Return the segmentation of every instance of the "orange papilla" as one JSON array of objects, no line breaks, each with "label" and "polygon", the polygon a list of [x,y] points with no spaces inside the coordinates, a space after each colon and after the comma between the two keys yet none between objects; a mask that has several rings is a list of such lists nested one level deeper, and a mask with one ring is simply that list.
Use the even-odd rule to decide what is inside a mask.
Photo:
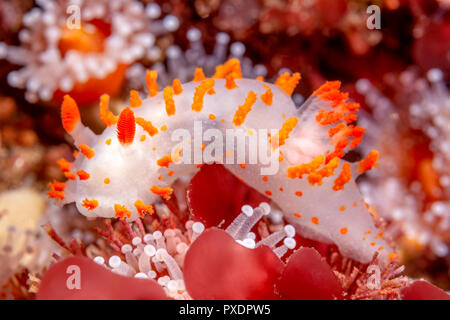
[{"label": "orange papilla", "polygon": [[287,171],[288,177],[291,178],[302,178],[303,174],[308,174],[314,171],[320,167],[324,162],[325,161],[324,156],[320,155],[316,157],[309,163],[304,163],[297,166],[289,167]]},{"label": "orange papilla", "polygon": [[206,78],[205,76],[202,68],[196,68],[194,74],[194,76],[193,81],[196,82],[205,80]]},{"label": "orange papilla", "polygon": [[61,170],[63,172],[70,171],[72,164],[72,163],[63,158],[61,158],[56,162],[58,166]]},{"label": "orange papilla", "polygon": [[329,177],[333,175],[335,170],[339,165],[339,158],[336,157],[332,159],[332,160],[325,164],[325,166],[320,169],[311,172],[308,176],[308,181],[311,185],[315,185],[316,184],[321,185],[322,183],[323,178]]},{"label": "orange papilla", "polygon": [[50,189],[47,193],[47,195],[51,198],[59,199],[60,200],[64,200],[65,196],[64,191],[65,187],[65,183],[63,182],[53,181],[55,182],[51,182],[47,185],[49,185]]},{"label": "orange papilla", "polygon": [[88,180],[90,178],[90,174],[87,172],[83,170],[78,170],[76,173],[78,176],[80,180]]},{"label": "orange papilla", "polygon": [[237,58],[234,58],[230,59],[222,65],[217,66],[216,69],[215,73],[212,78],[226,78],[226,76],[230,75],[233,79],[242,78],[242,74],[241,69],[240,62]]},{"label": "orange papilla", "polygon": [[225,84],[225,88],[229,89],[230,90],[231,90],[238,87],[234,80],[233,76],[231,75],[227,75],[225,78],[226,82]]},{"label": "orange papilla", "polygon": [[143,216],[146,214],[152,215],[154,212],[153,207],[150,205],[146,205],[143,201],[139,200],[136,200],[134,204],[138,212],[138,215],[142,217]]},{"label": "orange papilla", "polygon": [[330,91],[339,90],[341,83],[340,81],[328,81],[326,82],[316,90],[314,91],[312,95],[322,95],[322,94]]},{"label": "orange papilla", "polygon": [[74,174],[71,172],[64,172],[64,175],[67,179],[71,180],[75,180],[76,178],[75,174]]},{"label": "orange papilla", "polygon": [[85,144],[82,144],[78,146],[78,148],[82,154],[86,156],[89,160],[90,159],[95,155],[95,151]]},{"label": "orange papilla", "polygon": [[80,28],[71,29],[67,27],[60,28],[60,35],[58,44],[58,48],[60,53],[63,58],[68,51],[73,50],[80,52],[86,53],[101,52],[104,50],[104,41],[105,37],[103,33],[94,26],[95,25],[89,24],[89,31],[83,26]]},{"label": "orange papilla", "polygon": [[183,92],[183,89],[181,83],[179,79],[174,79],[172,83],[173,90],[175,95],[177,95]]},{"label": "orange papilla", "polygon": [[140,117],[138,117],[135,119],[137,124],[143,128],[150,136],[153,136],[157,134],[158,133],[158,129],[155,127],[153,125],[151,121],[148,121]]},{"label": "orange papilla", "polygon": [[298,83],[301,78],[300,74],[299,73],[295,73],[291,76],[287,71],[279,76],[275,82],[275,85],[279,86],[283,91],[289,95],[291,95],[293,92]]},{"label": "orange papilla", "polygon": [[74,99],[72,99],[69,95],[65,95],[61,106],[61,117],[63,126],[65,130],[69,133],[71,133],[80,120],[80,113],[77,105]]},{"label": "orange papilla", "polygon": [[123,219],[126,217],[130,218],[131,217],[131,213],[126,207],[126,206],[118,204],[114,204],[114,206],[115,216],[121,219]]},{"label": "orange papilla", "polygon": [[117,136],[119,141],[122,145],[126,145],[132,143],[134,139],[136,127],[135,119],[133,111],[128,107],[120,113],[118,122],[117,123]]},{"label": "orange papilla", "polygon": [[113,125],[117,123],[118,119],[118,117],[114,115],[110,110],[109,112],[109,102],[110,98],[109,95],[104,94],[100,97],[99,112],[100,116],[100,120],[108,127]]},{"label": "orange papilla", "polygon": [[345,189],[344,188],[345,184],[349,182],[351,179],[351,168],[350,164],[345,162],[342,166],[342,168],[341,172],[335,181],[334,180],[333,190],[337,191]]},{"label": "orange papilla", "polygon": [[52,182],[51,182],[47,185],[52,189],[58,191],[64,191],[66,184],[64,182],[54,181]]},{"label": "orange papilla", "polygon": [[273,94],[271,88],[267,86],[267,91],[260,96],[261,99],[266,105],[271,106],[273,102]]},{"label": "orange papilla", "polygon": [[371,151],[370,151],[366,158],[365,158],[358,163],[358,173],[363,173],[368,171],[374,167],[378,166],[377,160],[378,162],[379,157],[379,153],[377,150],[373,150]]},{"label": "orange papilla", "polygon": [[134,90],[131,90],[130,93],[130,107],[132,108],[136,108],[142,105],[142,100],[140,99],[138,91]]},{"label": "orange papilla", "polygon": [[238,108],[233,118],[233,124],[237,126],[239,126],[243,124],[247,115],[251,110],[253,106],[257,99],[257,95],[252,91],[250,91],[245,99],[244,103],[242,105],[238,106]]},{"label": "orange papilla", "polygon": [[90,200],[86,198],[82,202],[82,206],[91,211],[98,207],[99,203],[98,201],[94,199]]},{"label": "orange papilla", "polygon": [[279,146],[281,146],[285,144],[285,142],[289,137],[289,135],[292,131],[297,125],[298,123],[298,119],[295,117],[291,117],[284,122],[281,129],[280,129],[278,133],[279,141]]},{"label": "orange papilla", "polygon": [[157,160],[157,165],[159,166],[168,168],[170,164],[171,163],[173,162],[172,159],[171,155],[167,155]]},{"label": "orange papilla", "polygon": [[203,101],[205,93],[214,86],[214,82],[215,83],[213,79],[208,79],[204,81],[200,84],[200,85],[196,87],[193,99],[193,102],[191,107],[193,111],[200,112],[203,108]]},{"label": "orange papilla", "polygon": [[173,97],[174,91],[172,87],[169,86],[165,88],[163,92],[163,98],[165,102],[165,106],[167,115],[170,116],[174,115],[176,111]]},{"label": "orange papilla", "polygon": [[155,70],[148,70],[146,71],[146,75],[145,77],[147,89],[149,93],[149,96],[152,97],[158,94],[159,88],[157,82],[157,71]]},{"label": "orange papilla", "polygon": [[151,192],[162,197],[167,200],[169,200],[171,195],[173,191],[172,188],[169,187],[165,188],[160,187],[156,185],[155,185],[150,188],[150,190]]}]

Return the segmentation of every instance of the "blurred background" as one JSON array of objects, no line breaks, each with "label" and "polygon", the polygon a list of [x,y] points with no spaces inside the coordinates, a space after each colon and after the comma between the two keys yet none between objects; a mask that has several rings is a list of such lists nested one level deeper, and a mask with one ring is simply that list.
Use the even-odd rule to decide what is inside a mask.
[{"label": "blurred background", "polygon": [[361,104],[359,124],[367,128],[362,147],[346,157],[356,160],[373,148],[380,150],[380,166],[357,180],[364,198],[384,220],[386,232],[399,247],[401,263],[406,266],[406,274],[412,277],[424,277],[445,290],[450,290],[450,97],[448,89],[450,69],[450,0],[195,0],[139,1],[135,0],[95,1],[50,1],[8,0],[0,3],[0,284],[24,281],[28,271],[39,272],[59,250],[47,237],[49,223],[63,236],[79,238],[86,242],[93,241],[92,226],[96,223],[78,215],[74,207],[59,209],[50,206],[46,194],[48,182],[64,178],[58,164],[60,158],[72,159],[72,151],[60,123],[59,106],[63,94],[70,93],[80,105],[83,121],[99,133],[103,128],[97,114],[99,97],[104,93],[110,94],[112,109],[117,112],[126,105],[129,89],[144,90],[145,69],[158,69],[160,86],[170,83],[173,78],[190,81],[196,67],[202,67],[207,75],[213,72],[215,66],[230,57],[241,59],[244,76],[272,79],[285,70],[301,73],[302,78],[293,97],[298,105],[326,80],[340,80],[352,99]]}]

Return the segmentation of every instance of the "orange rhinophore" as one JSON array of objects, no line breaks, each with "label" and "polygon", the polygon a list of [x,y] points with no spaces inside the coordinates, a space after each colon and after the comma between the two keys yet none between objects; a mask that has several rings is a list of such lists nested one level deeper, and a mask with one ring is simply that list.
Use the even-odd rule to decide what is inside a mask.
[{"label": "orange rhinophore", "polygon": [[109,95],[103,94],[100,98],[99,112],[100,116],[100,120],[108,127],[113,125],[117,123],[118,119],[118,117],[113,114],[108,108],[110,99]]},{"label": "orange rhinophore", "polygon": [[247,115],[251,110],[254,103],[256,102],[257,98],[256,94],[252,91],[250,91],[247,96],[244,102],[244,104],[240,105],[233,118],[233,124],[237,126],[239,126],[243,124]]},{"label": "orange rhinophore", "polygon": [[136,118],[136,123],[140,126],[151,136],[153,136],[157,134],[158,133],[158,129],[155,127],[153,125],[151,121],[148,121],[140,117]]},{"label": "orange rhinophore", "polygon": [[365,159],[361,160],[358,164],[358,173],[363,173],[370,170],[373,167],[377,167],[378,165],[377,160],[378,162],[379,156],[379,152],[376,150],[372,150],[367,156]]},{"label": "orange rhinophore", "polygon": [[208,79],[204,81],[203,81],[200,85],[196,87],[193,99],[193,102],[191,107],[193,111],[200,112],[203,108],[203,99],[206,92],[213,88],[214,84],[214,80],[212,79]]},{"label": "orange rhinophore", "polygon": [[69,95],[65,95],[61,106],[61,117],[63,126],[65,130],[69,133],[71,133],[80,120],[80,115],[78,107],[74,99],[72,99]]},{"label": "orange rhinophore", "polygon": [[351,177],[351,167],[349,163],[344,163],[342,166],[342,170],[340,174],[336,180],[334,182],[333,190],[337,191],[342,190],[344,189],[344,185],[350,181]]},{"label": "orange rhinophore", "polygon": [[157,82],[157,71],[155,70],[147,70],[145,78],[146,82],[147,89],[150,97],[156,96],[158,94],[159,88]]},{"label": "orange rhinophore", "polygon": [[205,80],[206,78],[202,69],[203,68],[196,68],[194,74],[193,82],[196,82]]},{"label": "orange rhinophore", "polygon": [[136,127],[135,119],[133,111],[128,107],[120,112],[119,119],[117,125],[117,136],[119,141],[122,145],[126,145],[132,143],[134,139]]},{"label": "orange rhinophore", "polygon": [[88,180],[90,178],[90,174],[87,172],[83,170],[79,170],[76,172],[80,180]]},{"label": "orange rhinophore", "polygon": [[94,199],[90,200],[86,198],[82,202],[82,206],[91,211],[98,207],[99,204],[98,201]]},{"label": "orange rhinophore", "polygon": [[118,204],[114,204],[114,206],[115,216],[120,219],[124,219],[126,217],[130,218],[131,217],[131,213],[125,206]]},{"label": "orange rhinophore", "polygon": [[146,205],[143,201],[139,200],[136,200],[134,204],[138,212],[138,215],[142,217],[143,216],[146,214],[152,215],[154,211],[152,206],[150,205]]},{"label": "orange rhinophore", "polygon": [[87,157],[89,159],[90,159],[95,156],[95,151],[85,144],[82,144],[78,146],[78,147],[81,153]]},{"label": "orange rhinophore", "polygon": [[172,188],[168,187],[166,188],[162,188],[156,185],[155,185],[150,188],[150,190],[151,192],[160,196],[167,200],[169,200],[172,193],[173,192]]},{"label": "orange rhinophore", "polygon": [[165,106],[167,115],[170,116],[174,115],[176,110],[175,107],[174,99],[173,98],[174,90],[170,86],[165,88],[163,94],[163,98],[165,102]]},{"label": "orange rhinophore", "polygon": [[261,99],[266,105],[271,106],[273,102],[273,94],[270,87],[265,85],[264,87],[268,90],[264,93],[260,95]]},{"label": "orange rhinophore", "polygon": [[290,96],[293,92],[298,83],[301,78],[300,74],[298,73],[294,73],[291,77],[287,71],[279,76],[275,83],[275,85],[277,85],[285,92]]},{"label": "orange rhinophore", "polygon": [[183,89],[181,83],[179,79],[174,79],[172,83],[173,90],[175,95],[178,95],[182,93],[183,91]]},{"label": "orange rhinophore", "polygon": [[142,101],[139,96],[139,93],[135,90],[131,90],[130,93],[130,107],[132,108],[136,108],[142,105],[143,102]]},{"label": "orange rhinophore", "polygon": [[237,58],[233,58],[228,60],[225,64],[217,66],[215,74],[214,73],[213,78],[224,78],[229,75],[233,78],[235,79],[239,78],[243,78],[242,77],[240,62]]}]

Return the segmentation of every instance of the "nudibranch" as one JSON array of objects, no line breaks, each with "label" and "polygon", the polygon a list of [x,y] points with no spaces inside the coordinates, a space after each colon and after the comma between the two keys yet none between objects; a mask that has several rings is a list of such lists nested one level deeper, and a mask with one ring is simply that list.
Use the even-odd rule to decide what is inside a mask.
[{"label": "nudibranch", "polygon": [[8,73],[8,82],[11,86],[26,90],[25,97],[31,103],[52,100],[58,104],[62,101],[62,97],[67,93],[76,98],[81,105],[96,102],[102,93],[117,94],[122,87],[127,67],[139,59],[149,56],[155,56],[155,37],[176,30],[180,24],[178,18],[170,14],[157,21],[163,11],[157,3],[150,3],[145,6],[140,1],[130,0],[110,0],[90,1],[82,0],[44,1],[36,1],[39,6],[34,8],[24,15],[23,22],[25,28],[20,31],[19,36],[20,46],[16,47],[0,42],[0,59],[4,58],[13,64],[23,66],[22,69]]},{"label": "nudibranch", "polygon": [[[377,165],[378,153],[375,149],[357,163],[350,163],[342,158],[348,150],[355,148],[361,142],[364,129],[354,124],[359,104],[348,101],[348,94],[340,91],[340,81],[327,82],[315,91],[300,108],[296,108],[291,96],[300,78],[299,74],[284,73],[272,84],[260,79],[243,79],[238,59],[232,59],[216,68],[216,74],[207,79],[200,70],[192,82],[182,84],[178,81],[160,91],[156,83],[157,73],[149,70],[147,74],[148,97],[142,100],[136,91],[131,92],[129,105],[117,116],[108,110],[108,96],[102,96],[100,103],[100,116],[106,126],[103,133],[96,135],[82,124],[76,102],[69,96],[65,96],[61,110],[63,127],[72,137],[77,148],[75,161],[60,160],[59,164],[68,181],[50,183],[49,196],[57,199],[60,204],[75,202],[79,212],[88,217],[120,218],[132,221],[153,211],[152,205],[162,197],[170,200],[173,183],[180,177],[196,173],[205,161],[205,155],[212,152],[210,146],[228,132],[244,132],[246,140],[260,132],[269,137],[257,146],[276,157],[277,171],[261,174],[268,164],[260,159],[252,162],[252,148],[247,156],[239,160],[239,144],[222,143],[223,153],[216,149],[212,162],[222,163],[228,170],[244,182],[266,196],[281,209],[285,218],[302,236],[323,242],[336,244],[343,255],[367,264],[377,251],[385,261],[395,255],[377,225],[374,213],[369,212],[355,182],[355,177]],[[182,150],[179,146],[180,136],[191,138]],[[246,146],[252,145],[248,140]]]}]

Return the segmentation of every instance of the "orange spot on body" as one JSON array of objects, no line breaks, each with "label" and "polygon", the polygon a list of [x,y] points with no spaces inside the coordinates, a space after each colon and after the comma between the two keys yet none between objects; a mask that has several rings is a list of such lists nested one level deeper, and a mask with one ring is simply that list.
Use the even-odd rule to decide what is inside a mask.
[{"label": "orange spot on body", "polygon": [[319,224],[319,218],[317,217],[312,217],[311,220],[311,222],[317,225]]},{"label": "orange spot on body", "polygon": [[132,110],[128,107],[120,112],[119,119],[117,125],[117,135],[119,142],[123,145],[127,145],[133,142],[136,128],[136,124],[134,114]]},{"label": "orange spot on body", "polygon": [[303,216],[299,213],[294,213],[293,216],[297,218],[301,218]]},{"label": "orange spot on body", "polygon": [[141,134],[140,141],[143,142],[146,140],[146,136],[144,133],[142,136]]},{"label": "orange spot on body", "polygon": [[345,206],[341,205],[339,208],[340,211],[345,211],[346,207],[345,209]]},{"label": "orange spot on body", "polygon": [[240,167],[243,169],[247,168],[246,167],[246,164],[242,163],[241,165],[240,163]]},{"label": "orange spot on body", "polygon": [[105,178],[104,180],[104,184],[109,184],[110,183],[110,179],[109,178]]},{"label": "orange spot on body", "polygon": [[342,228],[340,229],[340,233],[343,235],[347,234],[348,230],[345,226],[344,228]]},{"label": "orange spot on body", "polygon": [[266,190],[265,193],[267,196],[272,196],[272,192],[270,190]]},{"label": "orange spot on body", "polygon": [[304,194],[300,191],[296,191],[295,194],[296,196],[300,197]]},{"label": "orange spot on body", "polygon": [[110,145],[111,143],[111,139],[107,139],[105,142],[106,145]]},{"label": "orange spot on body", "polygon": [[262,179],[265,183],[266,182],[268,181],[268,177],[267,176],[263,176]]},{"label": "orange spot on body", "polygon": [[74,99],[72,99],[69,95],[65,95],[61,106],[61,117],[63,126],[66,131],[66,132],[71,133],[79,122],[80,122],[80,115],[78,107]]},{"label": "orange spot on body", "polygon": [[215,120],[216,118],[217,117],[213,114],[209,114],[208,118],[211,120]]}]

